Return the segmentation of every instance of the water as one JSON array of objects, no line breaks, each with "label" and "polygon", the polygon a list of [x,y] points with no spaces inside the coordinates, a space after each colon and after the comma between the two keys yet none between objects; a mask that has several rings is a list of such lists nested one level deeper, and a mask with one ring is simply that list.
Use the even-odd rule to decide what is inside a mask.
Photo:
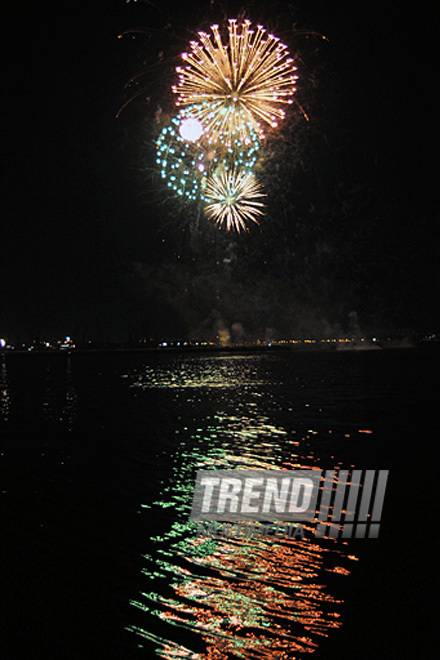
[{"label": "water", "polygon": [[[439,352],[435,345],[411,349],[345,352],[268,352],[255,355],[143,353],[8,355],[0,362],[0,405],[3,474],[2,495],[6,526],[6,621],[13,653],[7,657],[100,658],[330,658],[412,657],[428,644],[431,585],[439,566],[430,532],[434,528],[436,416]],[[198,539],[188,517],[196,471],[203,468],[251,468],[293,469],[297,467],[391,469],[379,539],[345,541],[282,539]]]}]

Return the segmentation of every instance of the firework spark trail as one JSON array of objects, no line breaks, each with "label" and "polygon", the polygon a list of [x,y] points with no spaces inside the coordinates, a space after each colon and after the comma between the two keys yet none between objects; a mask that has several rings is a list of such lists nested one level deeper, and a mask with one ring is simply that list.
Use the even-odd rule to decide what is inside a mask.
[{"label": "firework spark trail", "polygon": [[265,214],[262,210],[264,203],[254,200],[265,196],[261,191],[261,185],[252,173],[244,172],[224,172],[218,176],[214,175],[208,179],[205,192],[205,198],[208,202],[204,208],[209,218],[213,218],[219,227],[225,225],[227,231],[234,230],[238,232],[247,229],[247,221],[259,224],[256,216]]}]

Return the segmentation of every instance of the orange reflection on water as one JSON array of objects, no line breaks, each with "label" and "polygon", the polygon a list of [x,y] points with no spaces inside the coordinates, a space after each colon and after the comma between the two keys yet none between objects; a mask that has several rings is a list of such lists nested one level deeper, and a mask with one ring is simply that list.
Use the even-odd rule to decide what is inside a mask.
[{"label": "orange reflection on water", "polygon": [[[187,649],[181,648],[179,657],[177,649],[165,644],[160,655],[165,658],[188,657],[219,660],[231,657],[292,658],[292,653],[312,653],[318,648],[319,638],[327,635],[329,630],[341,627],[337,609],[341,602],[332,596],[322,578],[324,553],[329,551],[307,540],[283,539],[283,541],[260,539],[227,539],[218,541],[214,551],[203,557],[184,557],[191,566],[192,577],[173,586],[177,600],[167,601],[168,608],[159,615],[169,623],[198,631],[206,645],[206,653],[190,655]],[[349,570],[339,565],[330,570],[336,574],[347,575]],[[197,566],[209,570],[209,575],[197,575]],[[348,558],[340,552],[333,550],[343,562]],[[204,538],[194,539],[194,545],[204,544]]]}]

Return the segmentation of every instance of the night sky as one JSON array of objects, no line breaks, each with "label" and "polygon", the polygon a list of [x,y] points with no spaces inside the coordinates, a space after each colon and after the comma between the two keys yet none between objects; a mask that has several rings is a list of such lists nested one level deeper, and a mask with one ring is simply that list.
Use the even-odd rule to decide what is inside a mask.
[{"label": "night sky", "polygon": [[[438,12],[433,3],[343,2],[339,0],[303,0],[296,2],[130,2],[114,0],[90,3],[51,3],[45,1],[9,3],[4,32],[4,64],[3,177],[4,189],[1,228],[0,336],[16,341],[74,336],[77,340],[188,336],[209,338],[223,326],[239,338],[321,335],[348,331],[394,333],[427,332],[439,329],[438,183],[435,144],[437,137],[436,60]],[[228,236],[205,224],[196,235],[190,231],[195,211],[172,202],[154,172],[154,140],[161,128],[160,118],[173,111],[171,89],[177,57],[197,30],[242,10],[281,37],[299,62],[298,101],[311,120],[306,123],[297,106],[268,147],[262,178],[268,190],[268,210],[261,227],[244,236]],[[130,96],[123,86],[138,71],[144,71],[132,93],[145,90],[116,117],[117,112]],[[144,30],[134,38],[119,35],[135,27]]]}]

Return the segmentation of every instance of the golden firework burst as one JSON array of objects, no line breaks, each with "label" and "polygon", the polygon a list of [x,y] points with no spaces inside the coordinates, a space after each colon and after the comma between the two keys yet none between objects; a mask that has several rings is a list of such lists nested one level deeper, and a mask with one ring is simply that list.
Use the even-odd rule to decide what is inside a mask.
[{"label": "golden firework burst", "polygon": [[225,226],[227,231],[234,230],[238,232],[248,229],[247,223],[252,222],[259,224],[257,216],[264,215],[262,208],[265,204],[255,199],[266,196],[261,192],[262,186],[252,173],[246,172],[223,171],[220,175],[213,175],[208,178],[206,185],[204,197],[206,202],[205,210],[209,218],[213,218],[219,227]]},{"label": "golden firework burst", "polygon": [[178,83],[172,88],[177,97],[176,106],[198,105],[200,109],[199,116],[206,130],[213,134],[214,139],[222,139],[236,133],[246,134],[250,126],[263,138],[263,126],[276,127],[285,115],[284,105],[291,104],[295,90],[296,68],[286,46],[275,36],[268,33],[261,24],[251,30],[251,21],[247,20],[240,24],[234,19],[228,19],[228,42],[223,44],[218,25],[211,25],[212,35],[202,32],[198,33],[200,41],[190,41],[191,53],[181,53],[185,65],[177,67]]}]

